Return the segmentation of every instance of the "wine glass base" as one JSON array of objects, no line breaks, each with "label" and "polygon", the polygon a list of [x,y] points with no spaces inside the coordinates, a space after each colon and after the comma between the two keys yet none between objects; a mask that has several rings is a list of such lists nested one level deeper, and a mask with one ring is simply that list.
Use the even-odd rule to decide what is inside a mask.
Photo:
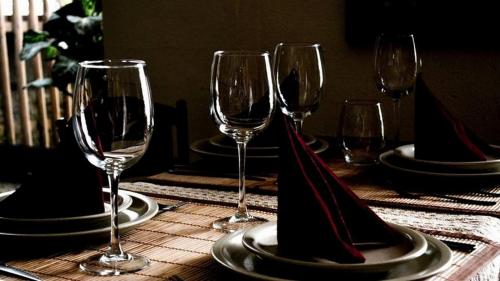
[{"label": "wine glass base", "polygon": [[227,232],[232,232],[236,231],[240,229],[249,228],[254,226],[269,221],[266,219],[249,215],[247,216],[240,216],[232,215],[234,216],[222,218],[217,220],[212,223],[212,227],[215,229],[220,230]]},{"label": "wine glass base", "polygon": [[92,256],[80,263],[79,267],[83,271],[91,274],[103,276],[114,276],[122,274],[135,272],[145,268],[149,266],[150,262],[148,258],[141,256],[128,254],[126,253],[122,255],[109,256],[105,254],[104,255],[100,254]]}]

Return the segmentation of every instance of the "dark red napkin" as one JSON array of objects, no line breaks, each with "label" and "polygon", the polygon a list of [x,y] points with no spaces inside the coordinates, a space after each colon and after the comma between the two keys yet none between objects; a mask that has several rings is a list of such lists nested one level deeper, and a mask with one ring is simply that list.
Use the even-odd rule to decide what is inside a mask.
[{"label": "dark red napkin", "polygon": [[415,100],[415,158],[427,160],[440,161],[482,161],[487,160],[487,155],[497,153],[493,148],[483,141],[468,128],[443,105],[433,94],[420,75],[419,76],[416,83]]},{"label": "dark red napkin", "polygon": [[0,216],[22,218],[44,218],[78,216],[95,214],[104,212],[102,183],[106,178],[102,171],[91,165],[79,148],[73,133],[71,122],[61,124],[60,133],[61,141],[53,151],[49,151],[37,164],[32,172],[15,192],[0,203]]},{"label": "dark red napkin", "polygon": [[363,202],[358,198],[344,182],[340,180],[322,160],[308,147],[298,135],[289,122],[286,123],[280,148],[280,168],[278,178],[278,248],[281,253],[287,256],[298,257],[323,257],[341,263],[362,263],[365,259],[362,254],[352,243],[356,242],[383,242],[389,244],[394,244],[402,239],[401,234],[393,229],[380,218]]}]

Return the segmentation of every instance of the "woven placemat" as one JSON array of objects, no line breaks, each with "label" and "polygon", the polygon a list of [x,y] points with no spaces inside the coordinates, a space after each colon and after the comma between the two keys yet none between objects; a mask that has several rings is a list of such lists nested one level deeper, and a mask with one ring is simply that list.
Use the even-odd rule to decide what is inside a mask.
[{"label": "woven placemat", "polygon": [[[147,256],[151,259],[152,263],[150,267],[136,273],[113,277],[104,277],[90,276],[78,270],[78,262],[89,256],[105,250],[107,245],[100,245],[93,248],[39,259],[10,261],[9,264],[32,272],[49,281],[60,280],[171,280],[173,275],[184,280],[200,281],[205,280],[235,280],[233,275],[229,275],[212,258],[210,252],[213,243],[222,237],[224,233],[212,229],[210,225],[213,220],[233,214],[236,209],[232,206],[223,206],[210,203],[191,202],[174,211],[162,213],[122,236],[123,244],[126,251]],[[465,225],[469,223],[461,217],[456,224],[444,230],[442,235],[433,230],[435,237],[474,244],[476,248],[471,254],[453,252],[453,264],[451,268],[429,280],[497,280],[490,277],[498,277],[498,269],[500,261],[498,257],[500,249],[496,243],[488,239],[457,238],[449,235],[451,233],[459,233],[460,227],[464,227],[464,233],[477,238],[479,234],[488,235],[489,230],[482,232],[471,232]],[[195,189],[182,194],[165,195],[178,188],[163,187],[165,192],[157,195],[157,200],[164,203],[174,203],[178,201],[170,198],[179,198],[186,194],[196,194]],[[407,213],[394,213],[384,207],[375,209],[384,219],[391,220],[395,218],[394,223],[403,222]],[[430,225],[436,226],[437,217],[428,221],[429,217],[420,217],[419,221],[412,221],[410,226],[417,225],[424,228]],[[151,184],[127,184],[121,187],[131,190],[142,190],[151,186]],[[270,220],[276,220],[276,213],[254,210],[253,212]],[[261,204],[262,197],[255,198],[249,197],[249,203],[256,205]],[[235,199],[224,192],[218,196],[211,199],[216,200],[223,198]],[[7,278],[4,280],[17,280]]]},{"label": "woven placemat", "polygon": [[[358,196],[372,205],[407,208],[422,210],[485,215],[500,217],[500,184],[489,184],[473,183],[469,186],[456,190],[449,186],[432,186],[431,191],[463,199],[497,202],[495,205],[487,206],[475,204],[467,204],[450,199],[433,196],[426,196],[429,192],[429,188],[422,188],[421,192],[411,193],[412,198],[408,198],[409,193],[400,192],[401,187],[397,187],[386,177],[381,169],[377,168],[371,169],[349,166],[342,162],[329,163],[334,172],[349,185]],[[238,180],[230,178],[178,175],[166,173],[160,173],[141,180],[163,185],[197,187],[219,190],[237,190]],[[267,194],[275,194],[277,190],[276,177],[266,176],[259,180],[247,180],[247,187],[252,193]]]}]

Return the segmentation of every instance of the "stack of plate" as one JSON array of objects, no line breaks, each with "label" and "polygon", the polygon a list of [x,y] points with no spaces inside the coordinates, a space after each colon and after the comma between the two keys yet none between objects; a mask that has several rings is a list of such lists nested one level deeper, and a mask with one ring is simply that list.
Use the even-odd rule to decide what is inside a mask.
[{"label": "stack of plate", "polygon": [[454,178],[461,179],[470,178],[474,179],[496,177],[500,176],[500,159],[493,159],[484,161],[462,162],[447,162],[424,160],[415,158],[415,148],[413,144],[405,145],[381,154],[379,158],[382,165],[394,171],[406,174],[421,176],[427,176],[443,178]]},{"label": "stack of plate", "polygon": [[[20,218],[0,217],[0,241],[12,241],[14,245],[23,244],[29,242],[35,242],[44,241],[48,242],[79,241],[83,238],[87,239],[92,238],[109,237],[110,229],[110,208],[109,204],[105,203],[105,212],[98,214],[83,216],[38,219]],[[119,214],[120,230],[125,231],[129,230],[141,223],[146,221],[153,217],[158,211],[158,206],[155,201],[143,195],[133,192],[119,190]],[[0,193],[0,201],[10,195],[13,191]],[[109,198],[109,189],[103,189],[105,197]]]},{"label": "stack of plate", "polygon": [[[397,231],[401,232],[406,239],[396,245],[379,247],[357,245],[367,259],[364,263],[354,264],[340,264],[333,261],[312,257],[308,259],[300,259],[283,256],[277,251],[276,222],[269,222],[247,230],[241,230],[227,235],[216,242],[212,249],[212,255],[218,263],[232,271],[246,276],[262,280],[301,280],[321,277],[326,280],[336,279],[349,280],[389,280],[393,281],[412,280],[418,280],[430,277],[443,271],[451,265],[451,250],[439,240],[402,226],[392,225]],[[308,241],[297,241],[297,243],[308,243]]]},{"label": "stack of plate", "polygon": [[[237,158],[237,149],[235,141],[228,137],[222,135],[218,135],[207,139],[203,139],[195,142],[191,145],[191,150],[206,158],[218,159],[225,158]],[[267,144],[257,141],[254,142],[250,141],[247,147],[247,159],[277,159],[279,156],[279,147],[275,144]],[[327,141],[308,135],[304,135],[304,141],[317,153],[324,152],[329,146]]]}]

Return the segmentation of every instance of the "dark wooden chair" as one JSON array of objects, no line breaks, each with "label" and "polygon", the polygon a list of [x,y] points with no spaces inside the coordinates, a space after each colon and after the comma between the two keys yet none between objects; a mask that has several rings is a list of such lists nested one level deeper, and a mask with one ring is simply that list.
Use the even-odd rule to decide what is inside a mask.
[{"label": "dark wooden chair", "polygon": [[[123,177],[130,177],[145,176],[165,171],[171,168],[176,164],[187,164],[189,160],[188,124],[187,117],[187,106],[185,100],[179,100],[174,107],[158,103],[154,104],[154,120],[155,124],[153,134],[147,151],[143,157],[133,166],[129,169],[124,171]],[[44,173],[51,173],[55,176],[61,173],[60,167],[71,165],[74,157],[70,155],[64,155],[61,163],[51,163],[49,159],[54,159],[55,148],[45,149],[41,147],[31,147],[24,145],[0,145],[0,154],[3,158],[0,162],[0,180],[16,182],[23,182],[27,175],[33,173],[37,173],[41,164],[50,162],[52,167],[48,170],[44,170]],[[56,121],[56,126],[61,129],[59,135],[65,134],[66,137],[73,137],[72,132],[63,132],[67,122],[63,119]]]},{"label": "dark wooden chair", "polygon": [[162,104],[154,104],[154,118],[155,122],[153,134],[147,151],[138,163],[128,170],[124,171],[124,177],[149,175],[167,170],[177,164],[187,164],[189,161],[189,151],[187,110],[187,103],[183,100],[178,100],[175,107]]}]

